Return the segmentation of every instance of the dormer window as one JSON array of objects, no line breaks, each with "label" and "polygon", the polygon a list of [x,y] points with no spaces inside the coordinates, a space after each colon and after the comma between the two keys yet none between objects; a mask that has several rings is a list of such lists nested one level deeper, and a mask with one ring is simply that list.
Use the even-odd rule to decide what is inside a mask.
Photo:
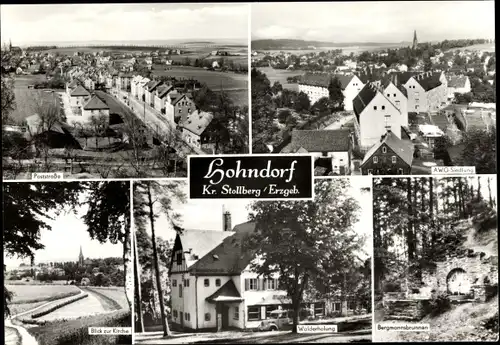
[{"label": "dormer window", "polygon": [[387,153],[387,149],[384,145],[384,147],[382,147],[382,153],[385,153],[383,154]]}]

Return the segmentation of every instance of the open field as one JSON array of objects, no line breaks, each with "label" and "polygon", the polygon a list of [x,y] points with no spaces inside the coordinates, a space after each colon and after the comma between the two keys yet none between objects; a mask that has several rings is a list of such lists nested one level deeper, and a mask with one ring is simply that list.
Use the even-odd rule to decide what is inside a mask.
[{"label": "open field", "polygon": [[298,91],[298,84],[294,83],[291,84],[287,82],[287,78],[300,75],[304,75],[306,71],[298,70],[293,70],[275,69],[271,67],[263,67],[257,69],[266,74],[272,85],[274,82],[278,81],[282,84],[283,88],[289,89],[294,91]]},{"label": "open field", "polygon": [[59,101],[55,93],[39,89],[28,89],[28,85],[31,85],[41,81],[45,81],[46,79],[45,75],[22,75],[14,77],[14,89],[16,109],[9,115],[16,124],[21,124],[24,119],[36,113],[36,108],[37,100],[40,99],[44,101],[55,102],[56,106],[59,107]]},{"label": "open field", "polygon": [[478,44],[470,46],[458,48],[449,49],[452,51],[462,51],[471,50],[469,51],[479,50],[487,52],[495,52],[495,44],[493,43],[486,43],[482,44]]},{"label": "open field", "polygon": [[80,291],[76,286],[70,285],[7,285],[7,289],[14,293],[12,304],[17,304],[41,302],[47,302],[75,295],[80,293]]},{"label": "open field", "polygon": [[206,69],[187,66],[169,66],[167,71],[163,65],[155,65],[155,69],[152,71],[154,75],[161,76],[167,76],[179,78],[192,78],[206,84],[211,89],[214,91],[218,91],[222,89],[227,92],[236,104],[243,105],[248,104],[248,96],[244,97],[241,96],[242,91],[248,93],[248,74],[238,74],[230,72],[213,71],[205,70]]}]

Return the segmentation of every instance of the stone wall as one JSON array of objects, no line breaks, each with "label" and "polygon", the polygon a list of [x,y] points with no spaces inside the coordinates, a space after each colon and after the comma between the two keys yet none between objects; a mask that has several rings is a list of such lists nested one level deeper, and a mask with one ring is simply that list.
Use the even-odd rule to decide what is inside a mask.
[{"label": "stone wall", "polygon": [[385,314],[384,318],[394,320],[419,321],[424,317],[428,308],[429,300],[412,300],[408,299],[404,300],[396,300],[390,299],[386,300],[384,297],[383,304]]},{"label": "stone wall", "polygon": [[[498,256],[485,258],[484,254],[478,253],[472,253],[470,252],[459,257],[450,257],[445,261],[437,263],[437,266],[434,272],[422,272],[422,280],[426,287],[430,287],[437,293],[447,293],[447,279],[450,272],[456,269],[463,269],[466,273],[472,286],[493,285],[498,283]],[[479,292],[482,288],[477,287],[472,291]]]}]

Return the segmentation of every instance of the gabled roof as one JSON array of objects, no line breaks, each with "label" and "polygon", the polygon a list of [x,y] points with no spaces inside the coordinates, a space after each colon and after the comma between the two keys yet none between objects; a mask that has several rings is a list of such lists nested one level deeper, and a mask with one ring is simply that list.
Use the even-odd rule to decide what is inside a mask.
[{"label": "gabled roof", "polygon": [[289,152],[297,153],[297,151],[316,152],[346,152],[349,150],[350,138],[350,131],[347,129],[340,129],[336,130],[296,130],[292,131],[291,136],[292,136],[291,143],[288,148]]},{"label": "gabled roof", "polygon": [[424,72],[413,77],[422,87],[425,91],[429,91],[441,85],[442,84],[440,80],[439,80],[441,76],[441,72]]},{"label": "gabled roof", "polygon": [[212,303],[216,302],[229,301],[241,301],[242,298],[235,285],[233,280],[229,280],[213,294],[206,298],[207,301]]},{"label": "gabled roof", "polygon": [[247,222],[234,227],[233,231],[231,236],[227,237],[218,245],[210,251],[193,265],[190,270],[191,273],[197,275],[210,274],[233,275],[241,273],[254,258],[254,254],[250,252],[243,246],[249,236],[255,229],[255,222]]},{"label": "gabled roof", "polygon": [[182,127],[197,135],[201,135],[210,124],[213,118],[213,114],[211,113],[196,110],[190,114],[184,119],[180,125]]},{"label": "gabled roof", "polygon": [[397,79],[397,75],[392,74],[385,77],[381,79],[381,85],[384,91],[385,91],[390,84],[393,84],[398,90],[402,92],[405,97],[409,97],[407,95],[407,91],[405,87],[398,83]]},{"label": "gabled roof", "polygon": [[461,88],[465,87],[465,85],[468,79],[469,79],[468,76],[458,76],[450,75],[452,76],[447,76],[448,87],[455,88]]},{"label": "gabled roof", "polygon": [[104,110],[108,109],[109,111],[109,106],[101,100],[98,96],[94,95],[84,106],[83,109],[86,110]]},{"label": "gabled roof", "polygon": [[86,90],[83,86],[79,85],[71,92],[71,96],[74,97],[85,96],[89,96],[91,95],[89,91]]},{"label": "gabled roof", "polygon": [[364,165],[382,145],[386,145],[392,150],[406,163],[410,166],[412,165],[413,157],[413,144],[409,142],[400,139],[392,132],[388,132],[378,143],[371,147],[365,155],[363,161],[361,165]]},{"label": "gabled roof", "polygon": [[158,96],[160,99],[166,96],[173,88],[173,86],[171,86],[163,85],[158,88]]},{"label": "gabled roof", "polygon": [[174,106],[183,98],[187,98],[187,95],[185,94],[180,94],[180,96],[172,100],[172,105],[174,105]]},{"label": "gabled roof", "polygon": [[[25,120],[27,124],[30,129],[35,131],[38,133],[31,133],[34,134],[40,134],[40,132],[44,132],[48,130],[49,130],[48,125],[48,124],[43,121],[41,117],[37,114],[35,114],[25,118]],[[57,120],[58,121],[55,121],[51,124],[50,131],[57,132],[62,134],[66,134],[66,133],[63,128],[64,128],[64,124]],[[41,126],[45,128],[40,128]]]},{"label": "gabled roof", "polygon": [[154,91],[156,87],[160,85],[163,82],[159,81],[153,81],[155,80],[151,81],[146,85],[147,90],[150,92]]},{"label": "gabled roof", "polygon": [[367,83],[363,88],[356,96],[353,100],[353,106],[355,113],[359,120],[359,116],[366,107],[373,99],[376,95],[378,91],[374,83]]},{"label": "gabled roof", "polygon": [[214,248],[223,241],[224,238],[233,235],[233,232],[227,231],[199,230],[189,229],[184,229],[181,233],[177,235],[182,245],[183,251],[187,251],[191,250],[191,254],[186,253],[185,256],[186,264],[188,268],[190,267]]},{"label": "gabled roof", "polygon": [[300,84],[307,85],[318,86],[327,88],[329,86],[331,79],[336,78],[339,80],[342,89],[344,90],[348,85],[354,76],[353,74],[348,75],[340,74],[318,73],[312,73],[308,72],[302,76],[301,81],[300,79]]}]

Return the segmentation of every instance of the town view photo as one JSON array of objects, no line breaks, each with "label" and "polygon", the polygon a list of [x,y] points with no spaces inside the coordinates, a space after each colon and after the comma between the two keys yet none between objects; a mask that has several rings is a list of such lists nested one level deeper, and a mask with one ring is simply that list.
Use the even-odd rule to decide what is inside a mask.
[{"label": "town view photo", "polygon": [[[371,263],[372,244],[371,229],[371,205],[371,178],[356,177],[352,179],[318,180],[315,184],[316,199],[308,201],[187,200],[188,186],[182,181],[134,181],[134,250],[137,259],[134,263],[136,285],[135,296],[135,343],[142,344],[217,343],[334,342],[371,341],[372,314]],[[317,333],[301,333],[299,328],[312,325],[338,328],[337,332]]]},{"label": "town view photo", "polygon": [[292,3],[285,5],[273,3],[257,3],[252,5],[251,51],[252,153],[309,153],[315,155],[315,174],[319,176],[352,175],[428,175],[435,166],[467,166],[482,174],[496,173],[496,71],[494,1],[402,2],[385,2]]},{"label": "town view photo", "polygon": [[64,172],[64,177],[79,178],[155,177],[186,177],[187,154],[248,153],[248,4],[157,4],[4,5],[1,12],[2,54],[2,134],[4,179],[30,179],[33,172]]},{"label": "town view photo", "polygon": [[4,210],[9,216],[4,218],[3,230],[4,276],[4,307],[5,345],[52,345],[75,344],[82,345],[105,344],[132,344],[131,332],[108,334],[89,334],[89,327],[132,328],[133,283],[131,259],[130,200],[130,181],[116,181],[112,182],[89,182],[3,183]]}]

